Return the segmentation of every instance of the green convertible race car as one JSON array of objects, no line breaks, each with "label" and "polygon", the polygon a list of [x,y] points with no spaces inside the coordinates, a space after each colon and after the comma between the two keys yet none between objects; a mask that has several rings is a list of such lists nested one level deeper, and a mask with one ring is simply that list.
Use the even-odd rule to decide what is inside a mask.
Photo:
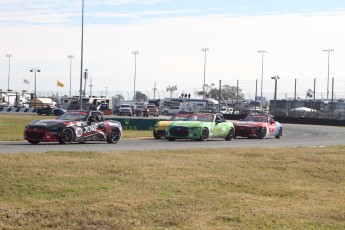
[{"label": "green convertible race car", "polygon": [[188,139],[205,141],[211,138],[223,138],[226,140],[233,140],[235,133],[235,129],[233,123],[228,121],[225,121],[222,115],[220,114],[200,113],[202,114],[193,114],[189,116],[187,120],[183,121],[175,121],[168,125],[166,129],[166,133],[165,137],[170,141],[174,141],[177,139]]}]

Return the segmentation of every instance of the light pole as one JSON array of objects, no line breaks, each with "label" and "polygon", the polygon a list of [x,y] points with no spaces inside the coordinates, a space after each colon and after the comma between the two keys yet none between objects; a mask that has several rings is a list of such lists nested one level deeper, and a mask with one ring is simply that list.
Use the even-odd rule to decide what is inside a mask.
[{"label": "light pole", "polygon": [[206,54],[209,50],[209,48],[202,48],[201,51],[204,52],[204,72],[203,87],[203,99],[205,99],[205,83],[206,85],[205,80],[206,64]]},{"label": "light pole", "polygon": [[72,96],[71,93],[71,77],[72,73],[71,75],[72,71],[72,60],[74,57],[74,55],[69,55],[66,57],[70,59],[70,81],[69,94],[70,98]]},{"label": "light pole", "polygon": [[10,91],[10,62],[12,55],[13,54],[6,54],[6,57],[10,58],[9,59],[8,75],[8,91]]},{"label": "light pole", "polygon": [[42,71],[38,68],[33,68],[30,70],[30,72],[34,72],[34,96],[35,94],[34,101],[34,108],[36,108],[37,90],[36,92],[36,74],[37,72],[41,72]]},{"label": "light pole", "polygon": [[274,112],[276,108],[276,104],[277,94],[277,81],[280,77],[277,75],[275,75],[270,78],[275,80],[275,84],[274,99],[274,108],[273,106],[274,110],[270,110]]},{"label": "light pole", "polygon": [[261,79],[261,89],[260,100],[262,103],[263,91],[263,81],[264,65],[264,53],[267,53],[267,51],[263,50],[261,50],[256,52],[261,53],[262,57],[262,64]]},{"label": "light pole", "polygon": [[135,58],[134,69],[134,93],[133,100],[136,101],[136,56],[138,55],[138,51],[132,51],[132,55],[133,54]]},{"label": "light pole", "polygon": [[82,105],[83,91],[82,87],[83,71],[83,37],[84,31],[83,33],[84,29],[84,0],[82,0],[82,26],[81,31],[82,29],[81,38],[81,61],[80,78],[80,91],[79,95],[80,105],[80,109],[82,109]]},{"label": "light pole", "polygon": [[330,52],[334,51],[333,49],[329,49],[327,50],[323,50],[323,51],[328,53],[328,67],[327,82],[327,98],[328,100],[329,92],[329,79],[330,65]]}]

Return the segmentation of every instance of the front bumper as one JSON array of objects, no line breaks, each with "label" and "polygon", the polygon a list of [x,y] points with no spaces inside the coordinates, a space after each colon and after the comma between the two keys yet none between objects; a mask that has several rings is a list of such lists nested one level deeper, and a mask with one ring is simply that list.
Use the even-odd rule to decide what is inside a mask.
[{"label": "front bumper", "polygon": [[33,141],[50,142],[58,142],[59,136],[59,132],[53,132],[45,129],[31,128],[26,128],[24,131],[24,139],[27,140]]}]

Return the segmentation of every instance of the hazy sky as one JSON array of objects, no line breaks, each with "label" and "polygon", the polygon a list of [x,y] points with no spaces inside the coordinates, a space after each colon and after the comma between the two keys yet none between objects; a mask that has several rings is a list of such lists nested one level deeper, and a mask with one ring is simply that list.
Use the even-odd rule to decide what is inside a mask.
[{"label": "hazy sky", "polygon": [[[138,51],[137,60],[136,89],[153,96],[152,89],[156,81],[159,96],[167,96],[166,87],[170,85],[177,85],[179,93],[183,92],[192,93],[202,89],[204,74],[204,54],[200,48],[208,48],[206,63],[206,83],[218,85],[220,79],[223,84],[236,85],[237,80],[247,97],[253,97],[255,93],[255,82],[258,78],[258,92],[261,84],[261,55],[257,50],[265,50],[269,53],[264,55],[264,71],[263,96],[272,97],[274,89],[274,81],[269,78],[274,75],[279,75],[278,88],[278,98],[292,97],[294,90],[294,79],[297,78],[297,86],[298,96],[304,98],[308,88],[313,88],[313,79],[316,78],[316,86],[317,96],[325,98],[327,93],[327,67],[328,56],[324,49],[335,49],[330,54],[330,78],[335,77],[335,94],[337,98],[345,97],[345,1],[341,0],[183,0],[85,0],[84,27],[84,60],[83,69],[88,69],[92,79],[93,93],[97,95],[109,91],[113,95],[121,92],[126,97],[133,94],[134,82],[134,56],[131,51]],[[81,0],[0,0],[0,51],[0,89],[7,89],[8,79],[9,59],[5,54],[11,54],[10,89],[32,91],[34,87],[34,74],[28,71],[32,68],[39,68],[43,71],[37,74],[37,91],[57,91],[67,95],[69,93],[70,63],[66,55],[74,55],[72,66],[72,94],[78,94],[81,68]],[[57,88],[56,83],[57,79],[65,84],[65,88]],[[30,85],[23,84],[23,79],[29,79]]]}]

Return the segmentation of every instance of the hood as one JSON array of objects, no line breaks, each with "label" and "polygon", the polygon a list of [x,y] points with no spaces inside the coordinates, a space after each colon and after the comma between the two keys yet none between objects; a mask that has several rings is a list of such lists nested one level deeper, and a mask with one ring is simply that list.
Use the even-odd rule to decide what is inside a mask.
[{"label": "hood", "polygon": [[172,121],[171,126],[176,126],[191,127],[198,127],[202,126],[206,123],[208,122],[194,121]]},{"label": "hood", "polygon": [[232,121],[234,125],[234,126],[239,127],[239,126],[252,127],[265,126],[267,125],[263,122],[259,122],[245,121]]},{"label": "hood", "polygon": [[48,120],[35,120],[33,121],[28,125],[33,126],[37,126],[50,127],[55,126],[64,122],[72,122],[70,121],[58,120],[54,119],[50,119]]}]

